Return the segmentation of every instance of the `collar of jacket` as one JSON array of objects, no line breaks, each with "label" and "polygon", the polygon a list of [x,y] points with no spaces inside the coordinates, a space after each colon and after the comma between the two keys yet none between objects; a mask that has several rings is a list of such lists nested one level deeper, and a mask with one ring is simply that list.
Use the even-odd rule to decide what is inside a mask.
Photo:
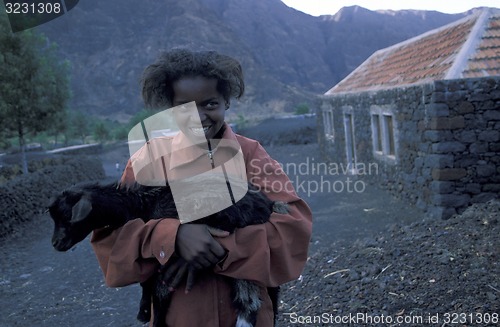
[{"label": "collar of jacket", "polygon": [[[188,164],[203,156],[207,156],[207,161],[211,159],[208,157],[209,151],[193,144],[184,134],[179,133],[173,138],[172,143],[169,169],[173,169]],[[225,131],[220,140],[217,140],[219,145],[215,148],[212,148],[212,154],[223,148],[236,152],[240,151],[240,146],[235,134],[227,123],[225,123]]]}]

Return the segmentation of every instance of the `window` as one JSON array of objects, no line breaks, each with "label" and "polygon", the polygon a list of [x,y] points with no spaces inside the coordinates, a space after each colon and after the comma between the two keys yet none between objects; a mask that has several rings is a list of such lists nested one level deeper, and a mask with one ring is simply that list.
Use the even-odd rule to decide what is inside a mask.
[{"label": "window", "polygon": [[385,156],[390,158],[395,159],[396,153],[395,130],[393,115],[389,113],[382,113],[381,111],[375,112],[372,111],[371,119],[372,131],[372,136],[373,150],[376,155],[381,156]]},{"label": "window", "polygon": [[390,156],[395,156],[395,149],[394,134],[393,117],[390,115],[384,115],[384,122],[386,127],[385,130],[384,141],[385,145],[384,147],[386,151],[384,151],[384,153]]},{"label": "window", "polygon": [[374,151],[377,152],[382,153],[382,143],[381,132],[380,115],[376,114],[375,114],[373,115],[372,116],[372,127],[373,143]]},{"label": "window", "polygon": [[332,142],[334,141],[334,128],[333,113],[333,109],[327,109],[323,111],[323,117],[324,131],[326,139]]}]

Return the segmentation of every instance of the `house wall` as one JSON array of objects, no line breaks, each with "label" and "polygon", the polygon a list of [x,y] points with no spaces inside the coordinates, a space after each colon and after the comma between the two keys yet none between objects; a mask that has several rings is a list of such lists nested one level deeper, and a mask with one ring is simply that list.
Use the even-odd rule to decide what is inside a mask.
[{"label": "house wall", "polygon": [[[351,114],[354,121],[354,132],[357,163],[363,167],[369,164],[378,164],[377,174],[361,174],[357,177],[378,184],[393,194],[426,211],[432,216],[445,218],[462,211],[471,203],[484,201],[498,196],[500,189],[500,77],[488,78],[441,81],[417,86],[353,94],[342,94],[325,97],[318,111],[319,143],[323,157],[330,162],[347,164],[346,153],[344,115]],[[394,130],[395,154],[391,156],[374,150],[375,135],[373,115],[392,116]],[[325,137],[323,111],[332,111],[334,136]]]},{"label": "house wall", "polygon": [[434,109],[429,112],[429,119],[425,121],[425,127],[424,140],[430,144],[428,151],[440,159],[437,166],[433,168],[432,173],[433,180],[431,186],[433,193],[432,201],[435,213],[446,218],[457,212],[462,212],[470,203],[483,202],[499,196],[500,190],[500,77],[492,78],[454,80],[436,82],[432,100]]}]

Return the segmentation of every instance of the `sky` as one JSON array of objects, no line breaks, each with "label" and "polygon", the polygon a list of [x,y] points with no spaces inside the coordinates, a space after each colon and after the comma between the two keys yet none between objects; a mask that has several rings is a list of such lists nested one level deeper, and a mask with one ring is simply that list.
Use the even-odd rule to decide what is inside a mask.
[{"label": "sky", "polygon": [[388,9],[397,10],[409,9],[426,10],[433,10],[445,13],[461,13],[473,8],[482,6],[489,7],[500,8],[500,0],[382,0],[294,0],[281,0],[288,6],[313,16],[326,15],[332,15],[336,13],[343,7],[357,5],[370,10]]}]

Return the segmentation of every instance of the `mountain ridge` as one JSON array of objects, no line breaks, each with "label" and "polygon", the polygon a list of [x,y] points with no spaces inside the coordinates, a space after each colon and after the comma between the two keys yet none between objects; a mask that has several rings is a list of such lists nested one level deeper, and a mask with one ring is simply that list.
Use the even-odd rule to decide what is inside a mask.
[{"label": "mountain ridge", "polygon": [[139,2],[131,0],[111,0],[103,2],[86,0],[62,17],[39,27],[50,39],[58,44],[61,57],[72,62],[71,76],[73,93],[70,108],[109,118],[124,120],[142,108],[139,89],[139,81],[143,69],[155,59],[160,50],[181,46],[216,50],[235,57],[242,63],[248,87],[242,100],[233,104],[242,114],[266,116],[293,111],[298,104],[311,102],[312,95],[324,93],[360,64],[375,51],[464,17],[468,13],[448,14],[426,11],[399,11],[388,13],[375,12],[358,6],[344,7],[337,14],[314,17],[288,7],[279,0],[203,0],[167,1],[145,0]]}]

